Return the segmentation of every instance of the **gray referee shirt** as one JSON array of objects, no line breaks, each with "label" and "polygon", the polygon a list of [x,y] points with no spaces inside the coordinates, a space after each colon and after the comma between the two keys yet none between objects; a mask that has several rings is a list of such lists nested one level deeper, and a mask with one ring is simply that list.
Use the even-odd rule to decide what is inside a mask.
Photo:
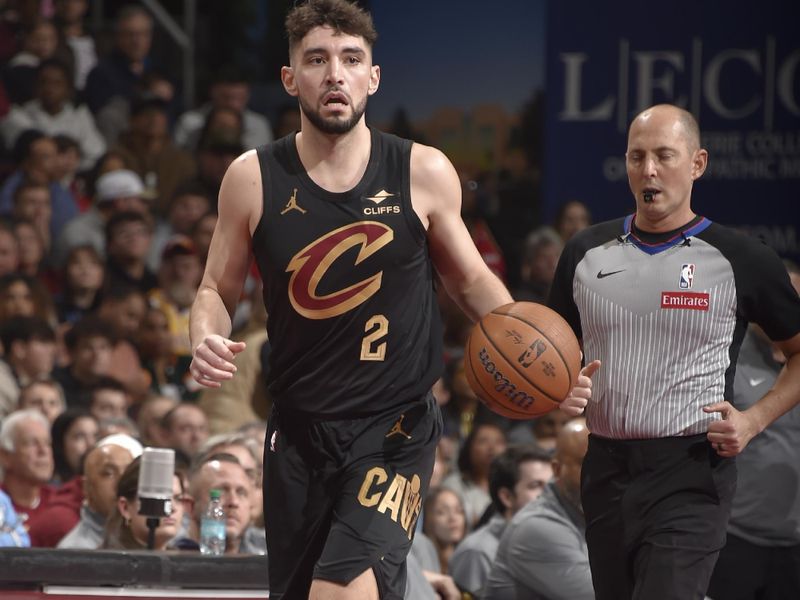
[{"label": "gray referee shirt", "polygon": [[599,358],[604,364],[593,377],[593,396],[586,410],[588,426],[594,435],[617,439],[645,439],[706,433],[710,422],[720,418],[718,413],[706,414],[701,408],[732,397],[733,365],[748,322],[758,322],[772,339],[786,340],[800,332],[800,301],[778,256],[759,241],[699,217],[677,231],[651,238],[631,228],[632,216],[589,227],[571,239],[561,255],[548,304],[564,317],[583,341],[586,363]]}]

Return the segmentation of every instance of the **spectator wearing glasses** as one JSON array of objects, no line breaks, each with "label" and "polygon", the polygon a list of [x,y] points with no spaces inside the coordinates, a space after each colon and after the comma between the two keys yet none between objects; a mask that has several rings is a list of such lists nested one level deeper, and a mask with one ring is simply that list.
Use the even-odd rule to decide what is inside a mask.
[{"label": "spectator wearing glasses", "polygon": [[226,554],[265,554],[265,548],[252,548],[247,543],[246,532],[251,522],[251,504],[253,500],[253,482],[236,457],[230,454],[219,453],[201,458],[190,474],[190,490],[194,503],[186,538],[176,544],[183,549],[199,549],[200,523],[211,489],[220,489],[222,502],[226,517]]}]

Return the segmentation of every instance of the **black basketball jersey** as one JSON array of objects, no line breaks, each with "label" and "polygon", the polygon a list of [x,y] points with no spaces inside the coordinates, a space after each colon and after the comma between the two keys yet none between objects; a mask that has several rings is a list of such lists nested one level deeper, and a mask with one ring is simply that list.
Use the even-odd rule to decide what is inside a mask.
[{"label": "black basketball jersey", "polygon": [[411,142],[371,129],[371,152],[368,165],[360,182],[348,192],[332,193],[315,184],[302,166],[293,134],[258,149],[264,195],[262,217],[253,235],[253,249],[264,283],[264,299],[268,313],[268,333],[272,348],[268,386],[277,407],[310,412],[326,417],[377,413],[423,395],[439,376],[442,368],[442,333],[434,289],[434,272],[429,256],[425,229],[412,207],[410,196],[410,162]]}]

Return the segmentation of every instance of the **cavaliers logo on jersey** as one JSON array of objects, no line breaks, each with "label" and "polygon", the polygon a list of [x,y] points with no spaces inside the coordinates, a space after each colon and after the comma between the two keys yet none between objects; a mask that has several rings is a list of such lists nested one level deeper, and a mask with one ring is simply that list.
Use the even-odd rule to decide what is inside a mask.
[{"label": "cavaliers logo on jersey", "polygon": [[383,272],[379,271],[363,280],[354,283],[340,290],[324,295],[317,294],[317,287],[332,264],[351,248],[360,246],[354,265],[357,265],[391,242],[394,236],[393,230],[384,224],[373,221],[361,221],[341,227],[317,239],[297,253],[289,262],[285,272],[292,272],[288,288],[289,299],[295,310],[304,317],[311,319],[323,319],[338,316],[358,306],[377,292],[381,286]]}]

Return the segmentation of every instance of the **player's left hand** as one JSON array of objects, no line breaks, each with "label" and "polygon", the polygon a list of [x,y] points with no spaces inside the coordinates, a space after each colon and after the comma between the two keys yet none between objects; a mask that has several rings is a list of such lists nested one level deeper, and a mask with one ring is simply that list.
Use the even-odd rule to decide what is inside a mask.
[{"label": "player's left hand", "polygon": [[742,452],[752,438],[758,434],[758,429],[747,414],[738,410],[728,402],[721,402],[703,407],[704,413],[720,413],[722,419],[711,423],[708,430],[707,438],[719,455],[725,457],[733,457]]}]

